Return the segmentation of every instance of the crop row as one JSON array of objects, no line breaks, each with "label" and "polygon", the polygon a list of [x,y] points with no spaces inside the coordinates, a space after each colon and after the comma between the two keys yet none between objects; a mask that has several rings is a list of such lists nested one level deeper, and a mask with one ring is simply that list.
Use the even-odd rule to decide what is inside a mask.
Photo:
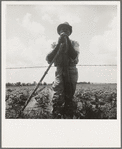
[{"label": "crop row", "polygon": [[[108,87],[100,87],[102,86],[94,88],[88,88],[90,87],[84,88],[82,87],[76,90],[73,101],[73,119],[116,119],[117,117],[117,94],[116,87],[112,88]],[[16,118],[17,113],[18,113],[21,108],[25,103],[28,98],[32,92],[33,90],[34,89],[30,87],[26,88],[22,87],[20,88],[8,88],[6,91],[6,118]],[[38,106],[38,110],[32,110],[27,113],[23,115],[23,118],[47,118],[45,119],[51,118],[52,104],[50,93],[47,87],[42,91],[38,91],[33,97],[36,101]]]}]

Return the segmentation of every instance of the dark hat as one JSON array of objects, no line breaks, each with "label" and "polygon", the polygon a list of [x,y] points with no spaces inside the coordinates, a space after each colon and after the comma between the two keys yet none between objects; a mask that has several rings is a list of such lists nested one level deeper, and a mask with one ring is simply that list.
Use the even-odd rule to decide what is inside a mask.
[{"label": "dark hat", "polygon": [[63,26],[67,27],[70,31],[70,35],[72,32],[72,26],[70,26],[68,22],[64,22],[66,23],[60,24],[57,28],[58,35],[59,33],[60,35],[60,31]]}]

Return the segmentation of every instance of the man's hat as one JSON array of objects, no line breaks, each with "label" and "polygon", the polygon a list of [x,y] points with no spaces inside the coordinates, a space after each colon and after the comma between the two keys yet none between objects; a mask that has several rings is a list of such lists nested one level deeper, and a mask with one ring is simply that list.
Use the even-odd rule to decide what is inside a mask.
[{"label": "man's hat", "polygon": [[67,27],[70,31],[70,35],[72,32],[72,26],[70,26],[68,22],[64,22],[66,23],[60,24],[57,28],[58,35],[59,33],[60,35],[60,31],[63,26]]}]

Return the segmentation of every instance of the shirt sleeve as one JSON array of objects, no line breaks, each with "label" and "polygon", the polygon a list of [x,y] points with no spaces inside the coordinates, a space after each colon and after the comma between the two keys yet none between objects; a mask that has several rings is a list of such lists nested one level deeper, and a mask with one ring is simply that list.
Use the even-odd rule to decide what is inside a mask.
[{"label": "shirt sleeve", "polygon": [[57,44],[56,42],[53,42],[51,45],[52,50],[54,50],[56,48]]},{"label": "shirt sleeve", "polygon": [[71,41],[71,43],[72,45],[75,50],[75,52],[76,50],[78,54],[79,52],[79,43],[76,41]]},{"label": "shirt sleeve", "polygon": [[51,53],[50,51],[46,57],[46,61],[48,62],[49,65],[51,63],[56,53],[55,54],[55,49],[57,45],[56,42],[53,42],[51,45],[51,50],[52,48]]},{"label": "shirt sleeve", "polygon": [[76,65],[79,61],[79,56],[80,52],[79,47],[79,43],[76,41],[71,41],[71,43],[74,49],[77,53],[77,57],[74,59],[70,58],[71,62],[75,63]]}]

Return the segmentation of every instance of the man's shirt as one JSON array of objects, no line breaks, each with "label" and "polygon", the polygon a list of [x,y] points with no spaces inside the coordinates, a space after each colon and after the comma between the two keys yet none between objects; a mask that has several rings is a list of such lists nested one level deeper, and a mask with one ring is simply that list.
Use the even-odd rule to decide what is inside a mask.
[{"label": "man's shirt", "polygon": [[[80,54],[79,49],[79,45],[77,41],[70,40],[71,44],[75,51],[76,51],[77,55],[75,59],[73,59],[69,56],[68,58],[69,62],[69,66],[74,66],[78,63],[79,59],[79,52]],[[50,64],[52,60],[49,60],[50,55],[52,57],[53,57],[56,55],[52,56],[53,52],[57,45],[57,43],[55,42],[53,42],[52,47],[53,50],[48,54],[46,59],[48,62]],[[62,62],[63,56],[62,58],[61,52],[60,54],[54,63],[55,66],[60,66]],[[69,49],[70,51],[70,48]]]}]

